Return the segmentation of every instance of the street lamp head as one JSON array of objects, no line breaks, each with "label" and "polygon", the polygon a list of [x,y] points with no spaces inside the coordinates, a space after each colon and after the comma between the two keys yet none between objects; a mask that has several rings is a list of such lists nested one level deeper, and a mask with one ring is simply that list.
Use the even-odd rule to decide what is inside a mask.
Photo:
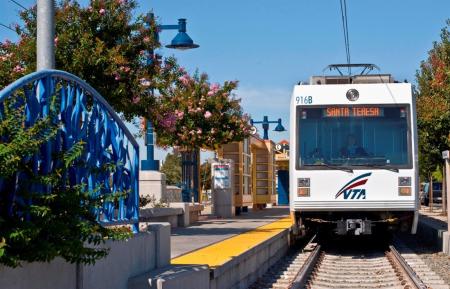
[{"label": "street lamp head", "polygon": [[278,123],[275,129],[274,130],[274,131],[281,132],[286,131],[286,130],[282,124],[281,122],[281,118],[279,118],[278,121]]},{"label": "street lamp head", "polygon": [[172,48],[182,50],[197,48],[199,47],[199,45],[194,43],[193,41],[186,32],[186,19],[179,19],[178,28],[178,33],[171,42],[171,44],[166,46],[168,48]]}]

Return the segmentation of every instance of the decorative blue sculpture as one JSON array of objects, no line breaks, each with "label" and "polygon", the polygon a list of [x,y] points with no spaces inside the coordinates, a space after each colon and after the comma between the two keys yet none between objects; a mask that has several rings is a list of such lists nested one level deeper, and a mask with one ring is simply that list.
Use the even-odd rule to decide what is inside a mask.
[{"label": "decorative blue sculpture", "polygon": [[[100,223],[107,225],[132,224],[134,232],[138,232],[139,208],[139,186],[138,182],[139,168],[139,147],[134,138],[120,118],[97,91],[81,79],[69,73],[56,70],[43,70],[28,75],[16,81],[0,91],[0,105],[8,98],[18,94],[25,95],[26,125],[32,125],[37,119],[48,116],[50,104],[48,100],[55,95],[59,105],[58,118],[62,124],[55,139],[49,142],[35,161],[39,164],[40,171],[52,172],[52,154],[71,148],[74,144],[82,141],[86,144],[81,159],[92,168],[98,168],[108,164],[114,164],[116,168],[113,173],[95,173],[83,167],[75,167],[69,170],[68,177],[71,184],[85,184],[91,192],[96,188],[101,187],[100,194],[111,196],[118,195],[118,202],[105,202],[102,207],[95,212]],[[14,198],[8,198],[13,202]]]}]

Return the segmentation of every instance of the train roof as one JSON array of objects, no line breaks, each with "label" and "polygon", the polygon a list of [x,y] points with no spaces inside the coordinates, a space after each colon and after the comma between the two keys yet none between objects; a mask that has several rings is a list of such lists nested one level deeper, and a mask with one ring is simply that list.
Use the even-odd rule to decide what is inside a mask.
[{"label": "train roof", "polygon": [[[309,84],[315,85],[338,84],[363,84],[386,83],[397,83],[390,74],[372,74],[371,72],[375,69],[379,71],[380,69],[374,64],[360,63],[362,64],[332,64],[327,66],[323,71],[324,72],[328,70],[337,72],[339,75],[329,75],[311,76]],[[348,70],[348,75],[344,75],[343,71],[346,69]],[[352,70],[360,72],[357,74],[351,74]]]}]

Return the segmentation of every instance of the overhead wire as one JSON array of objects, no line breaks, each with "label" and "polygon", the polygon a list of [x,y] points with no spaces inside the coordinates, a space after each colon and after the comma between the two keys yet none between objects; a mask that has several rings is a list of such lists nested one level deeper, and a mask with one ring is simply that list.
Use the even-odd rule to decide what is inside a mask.
[{"label": "overhead wire", "polygon": [[348,67],[348,71],[349,75],[351,75],[351,71],[350,62],[351,64],[350,50],[349,35],[348,26],[347,7],[346,0],[340,0],[341,15],[343,31],[344,33],[344,40],[346,56],[347,63]]},{"label": "overhead wire", "polygon": [[[23,5],[17,1],[15,0],[8,0],[11,2],[23,9],[26,10],[28,9]],[[0,23],[0,27],[1,26],[16,33],[18,32],[9,26],[2,23]]]},{"label": "overhead wire", "polygon": [[10,30],[14,32],[15,32],[17,31],[12,28],[2,23],[0,23],[0,27],[1,26]]},{"label": "overhead wire", "polygon": [[8,0],[11,2],[15,4],[25,10],[27,10],[27,8],[25,7],[17,1],[15,0]]}]

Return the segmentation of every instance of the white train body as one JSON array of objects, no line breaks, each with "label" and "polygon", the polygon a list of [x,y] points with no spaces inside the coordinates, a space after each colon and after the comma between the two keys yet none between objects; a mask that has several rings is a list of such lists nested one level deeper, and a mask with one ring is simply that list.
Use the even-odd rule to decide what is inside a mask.
[{"label": "white train body", "polygon": [[415,234],[418,215],[418,157],[415,101],[410,83],[369,83],[367,84],[348,84],[296,85],[293,92],[290,110],[290,204],[291,214],[300,229],[317,227],[322,225],[338,234],[371,234],[376,227],[407,230]]}]

